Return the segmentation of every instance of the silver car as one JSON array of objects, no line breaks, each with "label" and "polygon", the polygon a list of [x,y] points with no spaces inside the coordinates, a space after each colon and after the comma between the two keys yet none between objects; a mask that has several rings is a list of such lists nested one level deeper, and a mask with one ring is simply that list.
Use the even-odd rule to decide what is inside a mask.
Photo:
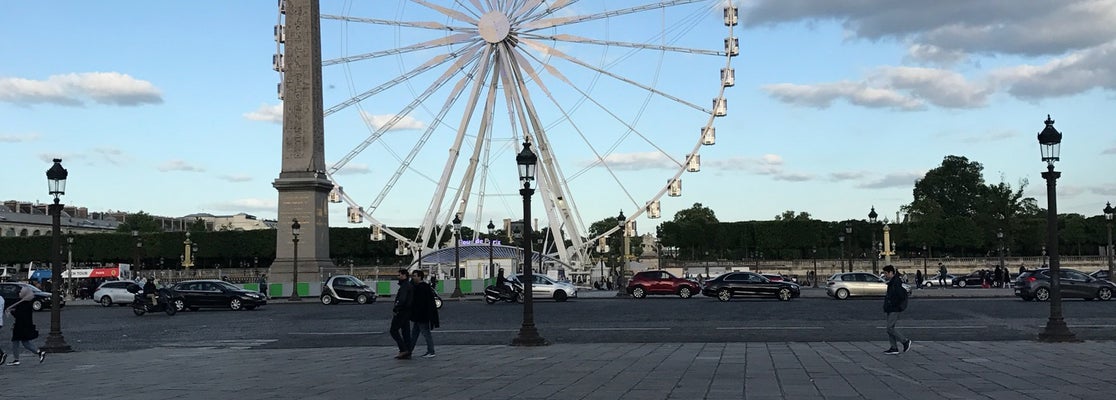
[{"label": "silver car", "polygon": [[[533,298],[552,298],[556,301],[563,302],[572,297],[577,298],[577,287],[571,283],[567,282],[556,281],[545,275],[532,274],[533,278],[532,285],[532,290]],[[518,279],[522,282],[526,277],[523,275],[518,275]]]},{"label": "silver car", "polygon": [[[836,299],[843,300],[853,296],[877,296],[881,297],[886,295],[887,287],[887,282],[881,278],[871,273],[863,272],[851,272],[847,273],[838,273],[833,275],[828,279],[826,289],[826,294]],[[904,282],[903,287],[910,295],[912,287]]]},{"label": "silver car", "polygon": [[96,290],[93,295],[93,299],[105,307],[109,307],[115,304],[123,305],[132,303],[134,298],[134,293],[127,291],[129,286],[137,286],[137,283],[131,280],[119,280],[115,281],[107,281],[101,284]]}]

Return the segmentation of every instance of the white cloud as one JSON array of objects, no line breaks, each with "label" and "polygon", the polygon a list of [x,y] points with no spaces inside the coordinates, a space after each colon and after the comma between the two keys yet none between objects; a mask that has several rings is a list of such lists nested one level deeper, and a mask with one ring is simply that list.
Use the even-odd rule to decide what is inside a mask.
[{"label": "white cloud", "polygon": [[854,180],[862,178],[867,174],[861,171],[856,171],[854,172],[835,172],[829,174],[830,179],[834,181],[839,181]]},{"label": "white cloud", "polygon": [[283,105],[282,103],[271,105],[264,103],[257,110],[243,114],[243,117],[250,120],[259,121],[278,123],[282,123],[283,111]]},{"label": "white cloud", "polygon": [[36,141],[40,139],[40,135],[37,133],[33,133],[29,134],[18,135],[12,134],[0,134],[0,143],[16,143]]},{"label": "white cloud", "polygon": [[925,108],[924,104],[916,99],[886,88],[874,88],[864,83],[843,81],[841,82],[806,85],[784,83],[765,85],[761,88],[777,100],[787,103],[823,109],[829,107],[834,100],[843,99],[852,104],[872,108],[889,108],[907,111],[921,110]]},{"label": "white cloud", "polygon": [[157,167],[159,171],[166,172],[174,171],[197,172],[203,172],[204,168],[192,165],[182,160],[171,160],[166,162],[165,162]]},{"label": "white cloud", "polygon": [[603,163],[613,170],[624,170],[629,171],[651,169],[663,169],[675,167],[678,165],[668,157],[660,152],[642,152],[638,153],[615,153],[607,155],[604,159]]},{"label": "white cloud", "polygon": [[1008,92],[1014,96],[1023,99],[1035,99],[1073,95],[1095,88],[1101,88],[1109,90],[1116,90],[1116,39],[1101,46],[1085,50],[1077,51],[1038,66],[1026,65],[1000,69],[993,72],[992,77],[996,82],[1006,87]]},{"label": "white cloud", "polygon": [[335,175],[354,175],[367,174],[371,173],[371,169],[369,165],[365,164],[353,163],[348,163],[341,169],[336,172],[335,171]]},{"label": "white cloud", "polygon": [[910,172],[899,172],[886,174],[885,176],[873,182],[864,183],[857,186],[858,188],[871,189],[876,189],[896,187],[913,187],[916,180],[923,178],[926,172],[912,171]]},{"label": "white cloud", "polygon": [[715,169],[728,171],[737,170],[746,171],[758,175],[770,176],[773,180],[778,180],[795,182],[806,181],[814,179],[814,175],[803,173],[786,171],[784,167],[785,161],[781,156],[774,154],[765,154],[759,157],[734,157],[727,159],[712,160],[706,163]]},{"label": "white cloud", "polygon": [[942,69],[910,67],[882,67],[875,72],[873,79],[883,80],[888,87],[908,91],[913,97],[927,101],[940,107],[951,108],[967,108],[980,107],[986,105],[987,97],[991,89],[982,85],[970,83],[959,73]]},{"label": "white cloud", "polygon": [[[403,116],[387,130],[414,130],[423,129],[427,126],[425,123],[410,116]],[[375,129],[379,129],[390,122],[397,116],[392,114],[382,115],[374,115],[361,111],[361,117]]]},{"label": "white cloud", "polygon": [[93,152],[101,156],[104,160],[110,164],[115,165],[120,165],[121,161],[127,160],[127,158],[120,149],[111,147],[98,147],[93,149]]},{"label": "white cloud", "polygon": [[906,59],[921,64],[928,64],[942,66],[951,66],[967,59],[968,55],[961,51],[944,49],[937,46],[924,44],[915,43],[908,46]]},{"label": "white cloud", "polygon": [[53,163],[53,159],[57,158],[62,159],[64,165],[68,161],[78,160],[82,160],[86,158],[85,154],[73,153],[41,153],[36,156],[42,161],[48,163]]},{"label": "white cloud", "polygon": [[1102,154],[1111,154],[1116,155],[1116,146],[1112,147],[1111,147],[1102,151]]},{"label": "white cloud", "polygon": [[1106,196],[1116,196],[1116,185],[1111,184],[1095,187],[1089,188],[1089,191],[1094,194]]},{"label": "white cloud", "polygon": [[971,144],[990,142],[1005,140],[1014,138],[1019,136],[1017,132],[1003,131],[991,131],[981,134],[971,135],[961,139],[961,142]]},{"label": "white cloud", "polygon": [[971,83],[958,73],[942,69],[911,67],[880,67],[871,72],[867,78],[859,82],[844,81],[806,85],[785,83],[768,85],[763,87],[772,97],[787,103],[827,109],[835,100],[842,99],[852,104],[870,108],[888,108],[906,111],[924,110],[927,103],[946,108],[971,108],[984,106],[992,89],[984,85]]},{"label": "white cloud", "polygon": [[243,198],[209,204],[209,208],[231,212],[255,212],[268,211],[275,212],[278,208],[276,200],[272,199],[267,200],[255,198]]},{"label": "white cloud", "polygon": [[53,75],[44,80],[35,80],[20,78],[0,78],[0,102],[7,102],[19,105],[27,105],[45,103],[68,106],[83,106],[87,100],[102,104],[125,106],[135,106],[147,104],[159,104],[163,102],[161,91],[150,82],[136,79],[128,75],[115,72],[92,72],[90,73],[75,73],[60,75]]},{"label": "white cloud", "polygon": [[252,181],[253,179],[251,176],[243,174],[227,174],[219,176],[219,178],[226,181],[235,183]]}]

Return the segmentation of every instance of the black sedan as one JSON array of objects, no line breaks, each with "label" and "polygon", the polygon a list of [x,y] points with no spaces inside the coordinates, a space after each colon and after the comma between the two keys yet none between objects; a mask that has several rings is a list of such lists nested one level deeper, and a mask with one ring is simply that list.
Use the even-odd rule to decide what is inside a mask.
[{"label": "black sedan", "polygon": [[[5,304],[9,307],[19,301],[19,292],[24,288],[30,288],[34,296],[31,303],[34,311],[38,311],[50,308],[51,304],[51,298],[52,294],[41,290],[32,285],[25,283],[6,282],[0,284],[0,296],[2,296]],[[65,306],[65,300],[60,297],[60,308]]]},{"label": "black sedan", "polygon": [[981,287],[983,283],[983,279],[980,271],[975,271],[967,275],[957,277],[953,279],[953,285],[962,288],[970,286],[975,287]]},{"label": "black sedan", "polygon": [[174,300],[176,306],[179,310],[186,309],[195,311],[202,307],[219,308],[228,308],[234,310],[239,310],[243,309],[252,310],[267,303],[267,299],[259,292],[246,290],[235,286],[227,282],[219,280],[192,280],[179,282],[171,289],[180,296]]},{"label": "black sedan", "polygon": [[800,286],[794,283],[783,281],[773,281],[759,274],[748,272],[731,272],[706,281],[702,290],[702,294],[709,297],[715,297],[721,301],[728,301],[734,297],[773,297],[785,302],[800,295]]}]

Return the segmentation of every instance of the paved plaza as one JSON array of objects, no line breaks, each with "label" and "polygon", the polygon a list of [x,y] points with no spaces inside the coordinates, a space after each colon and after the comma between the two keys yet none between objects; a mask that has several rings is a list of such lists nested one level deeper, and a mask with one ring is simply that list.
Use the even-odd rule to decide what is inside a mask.
[{"label": "paved plaza", "polygon": [[435,359],[393,360],[393,347],[362,347],[279,349],[254,348],[255,342],[224,341],[201,347],[154,348],[130,351],[89,351],[49,355],[44,364],[26,356],[22,366],[0,368],[0,386],[7,397],[27,399],[562,399],[1112,399],[1116,392],[1116,341],[1051,344],[1032,342],[916,342],[911,352],[896,356],[882,354],[885,342],[600,344],[557,344],[536,349],[505,346],[440,346]]}]

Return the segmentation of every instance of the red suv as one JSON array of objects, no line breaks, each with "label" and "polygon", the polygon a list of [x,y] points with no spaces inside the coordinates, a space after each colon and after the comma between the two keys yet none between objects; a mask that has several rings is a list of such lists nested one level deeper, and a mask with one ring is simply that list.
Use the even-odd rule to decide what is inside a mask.
[{"label": "red suv", "polygon": [[700,286],[697,282],[690,280],[676,277],[670,273],[665,271],[645,271],[635,274],[629,281],[626,288],[627,293],[636,298],[644,298],[647,294],[658,295],[677,295],[682,298],[689,298],[695,294],[700,292]]}]

